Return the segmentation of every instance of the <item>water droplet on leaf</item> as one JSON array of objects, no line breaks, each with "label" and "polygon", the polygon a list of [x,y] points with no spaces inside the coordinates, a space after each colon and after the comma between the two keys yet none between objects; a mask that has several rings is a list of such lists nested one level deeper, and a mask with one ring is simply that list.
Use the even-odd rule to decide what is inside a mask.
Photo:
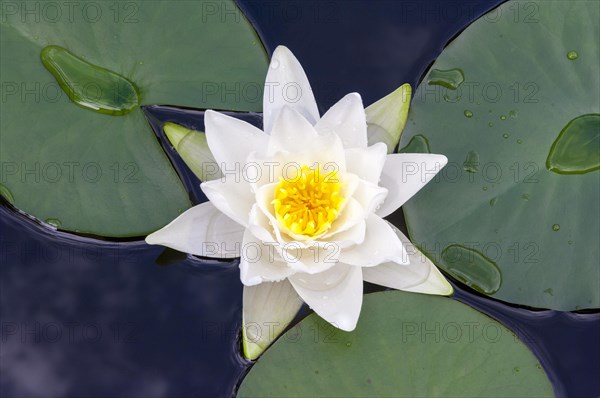
[{"label": "water droplet on leaf", "polygon": [[123,115],[128,113],[139,106],[139,96],[137,88],[133,83],[124,77],[114,72],[83,60],[84,56],[78,57],[62,47],[52,45],[44,48],[41,53],[42,62],[46,68],[56,79],[60,86],[72,101],[81,107],[101,113],[113,115]]},{"label": "water droplet on leaf", "polygon": [[431,153],[429,146],[429,143],[426,137],[420,134],[412,137],[408,144],[404,147],[399,150],[398,153]]},{"label": "water droplet on leaf", "polygon": [[470,287],[484,294],[494,294],[501,287],[502,277],[499,267],[491,260],[478,251],[461,245],[454,244],[446,247],[442,252],[441,259],[445,269],[452,275]]},{"label": "water droplet on leaf", "polygon": [[551,147],[546,163],[547,169],[559,174],[583,174],[600,169],[600,114],[583,115],[571,120],[563,129]]},{"label": "water droplet on leaf", "polygon": [[49,218],[45,220],[46,223],[50,225],[55,227],[56,228],[60,228],[62,224],[60,221],[60,220],[53,218]]},{"label": "water droplet on leaf", "polygon": [[427,80],[427,84],[432,85],[437,85],[445,87],[452,90],[456,90],[464,81],[464,74],[462,70],[458,68],[448,70],[432,69]]},{"label": "water droplet on leaf", "polygon": [[468,172],[471,173],[476,173],[479,169],[479,156],[477,152],[472,150],[470,151],[469,151],[464,162],[463,163],[463,169]]}]

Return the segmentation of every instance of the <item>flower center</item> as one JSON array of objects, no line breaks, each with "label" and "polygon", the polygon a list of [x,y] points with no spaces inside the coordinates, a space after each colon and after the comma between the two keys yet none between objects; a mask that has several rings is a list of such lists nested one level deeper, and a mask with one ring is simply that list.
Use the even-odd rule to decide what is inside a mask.
[{"label": "flower center", "polygon": [[311,237],[319,235],[327,231],[337,217],[344,199],[340,195],[341,184],[338,178],[337,171],[326,173],[320,168],[312,169],[304,164],[294,178],[290,179],[282,177],[275,191],[273,203],[277,220],[292,233]]}]

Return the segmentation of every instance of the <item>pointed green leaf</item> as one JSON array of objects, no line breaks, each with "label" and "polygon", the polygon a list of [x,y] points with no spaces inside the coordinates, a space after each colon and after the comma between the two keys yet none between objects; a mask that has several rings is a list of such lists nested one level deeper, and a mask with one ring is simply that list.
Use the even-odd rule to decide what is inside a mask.
[{"label": "pointed green leaf", "polygon": [[169,141],[176,150],[180,142],[185,136],[194,130],[185,127],[175,123],[168,122],[163,125],[163,130]]},{"label": "pointed green leaf", "polygon": [[378,142],[382,142],[386,144],[388,148],[388,153],[392,153],[396,147],[399,141],[406,122],[410,104],[412,89],[409,84],[404,84],[394,91],[371,105],[365,109],[368,129],[368,144],[372,145]]},{"label": "pointed green leaf", "polygon": [[284,281],[271,283],[267,282],[252,286],[244,286],[243,301],[243,321],[242,328],[244,357],[253,360],[259,357],[286,328],[294,318],[303,303],[289,281]]},{"label": "pointed green leaf", "polygon": [[217,163],[209,149],[206,137],[204,133],[183,127],[174,123],[168,123],[164,124],[163,128],[169,140],[186,164],[201,181],[207,181],[220,178],[222,174]]}]

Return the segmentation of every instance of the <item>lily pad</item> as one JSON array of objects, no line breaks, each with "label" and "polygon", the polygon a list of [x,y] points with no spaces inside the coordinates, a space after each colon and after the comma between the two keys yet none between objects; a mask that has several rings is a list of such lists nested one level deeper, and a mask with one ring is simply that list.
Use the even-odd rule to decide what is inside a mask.
[{"label": "lily pad", "polygon": [[[600,9],[597,1],[511,1],[494,10],[471,25],[447,47],[433,65],[416,92],[400,147],[406,146],[416,137],[426,137],[432,152],[446,155],[450,162],[437,178],[403,207],[411,238],[434,262],[457,279],[483,293],[508,302],[540,308],[573,310],[600,307],[600,206],[598,115],[600,111],[600,70],[599,63]],[[452,85],[439,83],[440,71],[460,70],[465,79],[452,90]]]},{"label": "lily pad", "polygon": [[[110,237],[142,236],[165,225],[190,205],[187,193],[144,118],[140,105],[157,104],[250,111],[260,111],[262,103],[262,86],[267,65],[267,57],[254,30],[232,1],[215,2],[107,2],[85,1],[69,3],[31,1],[3,3],[0,25],[2,85],[2,105],[0,113],[2,176],[1,183],[19,209],[42,220],[58,220],[61,229]],[[55,77],[65,76],[69,83],[57,81]]]},{"label": "lily pad", "polygon": [[365,295],[359,323],[355,331],[347,333],[334,328],[314,313],[290,330],[259,358],[241,385],[237,397],[304,397],[311,396],[328,397],[403,396],[433,397],[446,396],[495,397],[538,397],[553,396],[552,386],[533,354],[504,326],[472,308],[448,298],[393,291]]}]

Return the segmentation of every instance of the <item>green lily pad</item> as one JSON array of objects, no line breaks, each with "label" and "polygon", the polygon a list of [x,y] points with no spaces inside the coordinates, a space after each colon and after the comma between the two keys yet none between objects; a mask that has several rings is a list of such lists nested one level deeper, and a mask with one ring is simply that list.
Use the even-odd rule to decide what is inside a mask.
[{"label": "green lily pad", "polygon": [[0,22],[2,105],[0,113],[2,177],[1,184],[17,208],[42,220],[51,220],[65,230],[111,237],[142,236],[165,225],[190,205],[187,193],[143,116],[139,105],[159,104],[247,111],[260,111],[262,104],[261,88],[267,66],[267,57],[254,30],[232,1],[216,2],[108,2],[82,1],[70,3],[32,1],[3,3]]},{"label": "green lily pad", "polygon": [[238,392],[238,397],[372,397],[376,396],[403,397],[438,397],[442,396],[465,397],[542,397],[553,396],[551,384],[533,354],[504,326],[472,308],[448,298],[395,291],[388,291],[365,295],[359,322],[355,331],[348,333],[336,329],[314,314],[290,330],[259,358],[243,382]]},{"label": "green lily pad", "polygon": [[[400,146],[406,146],[415,137],[426,137],[432,153],[441,153],[449,157],[449,163],[436,179],[404,206],[410,237],[435,263],[457,279],[479,291],[504,301],[533,307],[572,310],[600,307],[600,207],[600,185],[598,132],[600,107],[600,70],[599,63],[600,10],[596,1],[513,1],[506,3],[475,22],[448,46],[432,66],[415,94],[406,128]],[[464,83],[442,84],[440,75],[448,81],[464,74]]]}]

